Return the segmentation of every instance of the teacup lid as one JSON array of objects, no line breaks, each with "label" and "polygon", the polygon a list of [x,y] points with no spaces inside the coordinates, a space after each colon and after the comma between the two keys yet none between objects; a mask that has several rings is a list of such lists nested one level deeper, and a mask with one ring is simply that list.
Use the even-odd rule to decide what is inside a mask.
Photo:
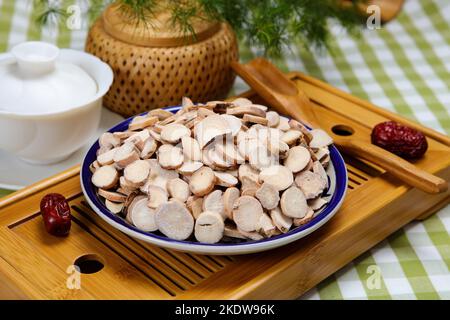
[{"label": "teacup lid", "polygon": [[56,46],[43,42],[25,42],[14,47],[10,53],[0,55],[0,110],[16,113],[27,114],[40,114],[66,110],[72,107],[86,103],[97,93],[97,85],[94,79],[82,68],[74,64],[58,60],[59,50]]}]

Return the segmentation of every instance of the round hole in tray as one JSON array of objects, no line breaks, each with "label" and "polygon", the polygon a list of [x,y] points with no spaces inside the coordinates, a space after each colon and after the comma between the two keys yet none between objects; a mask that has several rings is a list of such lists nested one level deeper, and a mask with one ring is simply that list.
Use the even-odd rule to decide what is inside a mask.
[{"label": "round hole in tray", "polygon": [[85,274],[91,274],[96,273],[103,269],[104,267],[103,259],[97,255],[93,254],[87,254],[77,258],[73,264],[79,268],[79,272]]},{"label": "round hole in tray", "polygon": [[352,127],[345,125],[340,124],[332,127],[332,132],[340,136],[350,136],[354,134],[354,130]]}]

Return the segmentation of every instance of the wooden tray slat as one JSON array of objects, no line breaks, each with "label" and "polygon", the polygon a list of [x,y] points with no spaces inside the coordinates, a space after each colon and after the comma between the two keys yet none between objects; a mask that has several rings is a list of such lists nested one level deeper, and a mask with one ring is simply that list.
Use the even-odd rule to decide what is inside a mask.
[{"label": "wooden tray slat", "polygon": [[[0,284],[4,282],[7,292],[0,291],[0,298],[111,299],[123,298],[170,299],[187,299],[210,298],[214,299],[293,298],[297,297],[412,220],[425,217],[450,202],[450,191],[439,195],[430,195],[405,185],[374,164],[367,161],[344,155],[349,173],[348,194],[340,211],[330,222],[309,236],[287,246],[267,252],[242,256],[212,256],[194,255],[163,249],[132,238],[109,226],[88,207],[80,191],[78,167],[34,185],[0,200],[0,275]],[[392,119],[418,128],[426,134],[429,142],[429,150],[424,158],[416,162],[417,166],[450,180],[449,138],[430,129],[388,112],[312,78],[294,72],[289,74],[308,95],[315,105],[319,116],[335,124],[344,123],[369,135],[371,127],[376,123]],[[45,233],[39,213],[39,202],[43,195],[50,192],[60,192],[68,198],[73,209],[74,223],[70,236],[66,239],[54,238]],[[68,275],[65,270],[78,256],[86,254],[96,254],[105,262],[105,268],[97,273],[81,276],[81,290],[68,290],[65,285]],[[264,102],[251,91],[243,95],[255,101]]]}]

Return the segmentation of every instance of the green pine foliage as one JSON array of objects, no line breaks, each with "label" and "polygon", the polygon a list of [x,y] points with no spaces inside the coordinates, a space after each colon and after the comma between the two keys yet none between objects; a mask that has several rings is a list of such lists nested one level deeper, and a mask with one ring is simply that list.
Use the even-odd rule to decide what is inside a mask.
[{"label": "green pine foliage", "polygon": [[[351,33],[357,33],[361,22],[361,17],[357,8],[358,4],[366,0],[158,0],[116,0],[120,5],[126,17],[133,21],[151,24],[154,14],[160,10],[169,10],[172,14],[172,26],[187,36],[195,36],[192,26],[193,19],[202,19],[226,21],[233,27],[239,38],[251,46],[260,49],[265,55],[277,56],[292,43],[300,43],[311,48],[320,48],[326,46],[329,33],[329,23],[334,20]],[[42,23],[46,23],[51,15],[63,15],[64,11],[55,6],[55,1],[49,0],[36,0],[43,8],[42,13],[38,20]],[[110,4],[113,0],[90,0],[89,15],[98,16],[106,5]],[[341,6],[342,2],[347,2],[347,6]]]}]

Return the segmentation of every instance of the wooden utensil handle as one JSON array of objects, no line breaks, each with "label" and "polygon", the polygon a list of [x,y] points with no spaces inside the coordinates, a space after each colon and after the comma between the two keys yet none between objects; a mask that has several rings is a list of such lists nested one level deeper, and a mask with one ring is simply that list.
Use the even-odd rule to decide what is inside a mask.
[{"label": "wooden utensil handle", "polygon": [[438,193],[445,192],[448,188],[448,182],[438,177],[423,170],[403,159],[379,147],[363,141],[361,140],[353,139],[343,140],[336,143],[339,145],[347,152],[373,162],[385,169],[394,176],[400,179],[408,184],[428,193]]}]

